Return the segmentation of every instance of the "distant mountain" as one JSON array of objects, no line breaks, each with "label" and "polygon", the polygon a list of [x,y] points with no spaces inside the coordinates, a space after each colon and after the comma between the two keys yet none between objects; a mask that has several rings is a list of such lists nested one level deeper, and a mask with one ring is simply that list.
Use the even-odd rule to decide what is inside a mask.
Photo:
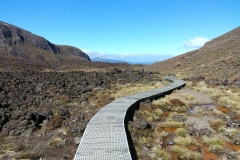
[{"label": "distant mountain", "polygon": [[207,79],[213,79],[221,81],[228,80],[229,83],[231,83],[233,79],[240,81],[240,27],[235,29],[206,43],[202,48],[183,54],[161,62],[156,63],[152,65],[146,67],[145,69],[153,71],[159,71],[163,74],[167,75],[168,74],[176,74],[186,78],[201,77]]},{"label": "distant mountain", "polygon": [[0,21],[0,59],[30,59],[35,60],[56,61],[60,60],[65,61],[71,60],[90,61],[90,60],[89,56],[79,49],[71,46],[59,45],[54,44],[50,42],[44,38],[33,34],[30,32],[15,26],[8,24],[4,22]]},{"label": "distant mountain", "polygon": [[120,60],[109,59],[107,58],[96,57],[90,60],[93,62],[101,62],[114,63],[126,63],[131,64],[131,63],[126,61]]},{"label": "distant mountain", "polygon": [[149,65],[155,63],[153,62],[131,62],[122,60],[118,60],[106,58],[100,57],[96,57],[90,60],[93,62],[100,62],[115,63],[125,63],[133,65],[136,64]]}]

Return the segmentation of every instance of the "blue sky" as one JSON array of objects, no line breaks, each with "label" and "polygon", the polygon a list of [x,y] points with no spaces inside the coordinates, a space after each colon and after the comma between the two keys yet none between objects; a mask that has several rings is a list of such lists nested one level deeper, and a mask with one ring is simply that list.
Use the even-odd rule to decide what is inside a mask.
[{"label": "blue sky", "polygon": [[188,51],[201,47],[205,42],[223,34],[239,26],[240,22],[240,0],[73,0],[69,1],[63,0],[26,0],[22,1],[10,0],[0,2],[1,9],[0,12],[0,20],[20,27],[43,37],[56,44],[64,44],[74,46],[83,50],[92,58],[98,56],[102,56],[106,58],[124,59],[130,61],[141,61],[145,62],[154,61],[159,61],[167,57],[182,54]]}]

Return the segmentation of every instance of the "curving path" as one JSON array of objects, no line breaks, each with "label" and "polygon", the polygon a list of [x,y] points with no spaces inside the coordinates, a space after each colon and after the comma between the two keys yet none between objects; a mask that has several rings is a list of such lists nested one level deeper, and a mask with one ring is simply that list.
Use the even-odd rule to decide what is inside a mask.
[{"label": "curving path", "polygon": [[164,77],[168,80],[173,81],[170,85],[157,89],[149,91],[120,98],[110,103],[97,112],[93,118],[91,119],[86,128],[77,150],[75,155],[74,160],[132,160],[132,158],[129,147],[128,143],[127,136],[125,129],[125,117],[128,110],[137,103],[142,100],[161,96],[165,95],[173,91],[173,90],[182,88],[185,84],[185,82],[171,77]]}]

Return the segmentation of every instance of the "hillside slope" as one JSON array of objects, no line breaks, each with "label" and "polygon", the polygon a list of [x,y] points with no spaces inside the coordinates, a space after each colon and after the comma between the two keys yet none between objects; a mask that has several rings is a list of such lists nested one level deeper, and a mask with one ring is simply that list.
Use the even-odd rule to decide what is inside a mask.
[{"label": "hillside slope", "polygon": [[66,46],[56,45],[50,42],[44,38],[33,34],[30,32],[15,26],[0,21],[0,59],[27,59],[52,61],[61,60],[73,60],[90,61],[90,60],[89,56],[79,49],[71,46]]},{"label": "hillside slope", "polygon": [[233,80],[239,79],[240,73],[240,27],[235,29],[206,43],[202,48],[177,56],[165,61],[155,63],[155,64],[146,67],[146,70],[159,71],[163,74],[167,75],[168,74],[176,74],[185,78],[192,78],[201,77],[205,79],[208,79],[221,81],[228,80],[229,83],[232,83]]}]

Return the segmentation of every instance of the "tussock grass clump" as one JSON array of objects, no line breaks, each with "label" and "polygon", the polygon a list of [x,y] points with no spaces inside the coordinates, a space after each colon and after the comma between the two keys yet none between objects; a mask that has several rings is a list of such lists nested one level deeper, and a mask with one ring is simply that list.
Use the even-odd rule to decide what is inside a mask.
[{"label": "tussock grass clump", "polygon": [[162,114],[163,116],[163,112],[160,108],[154,109],[156,110],[152,110],[151,108],[144,106],[142,106],[139,111],[140,111],[143,116],[147,118],[145,119],[150,122],[152,122],[160,118],[161,118]]},{"label": "tussock grass clump", "polygon": [[163,116],[163,111],[159,108],[158,108],[154,111],[153,111],[147,115],[146,114],[146,119],[150,122],[154,121],[160,118],[161,118],[162,114]]},{"label": "tussock grass clump", "polygon": [[222,145],[223,143],[223,142],[220,138],[215,136],[214,137],[210,137],[204,136],[201,138],[203,139],[203,143],[207,144],[209,146],[218,145]]},{"label": "tussock grass clump", "polygon": [[179,115],[177,112],[171,112],[168,116],[169,119],[173,119],[174,116]]},{"label": "tussock grass clump", "polygon": [[65,143],[65,139],[64,141],[63,139],[59,137],[56,137],[54,138],[50,140],[49,139],[48,145],[54,147],[59,147]]},{"label": "tussock grass clump", "polygon": [[187,100],[191,101],[195,99],[196,97],[188,93],[182,93],[181,96],[185,98]]},{"label": "tussock grass clump", "polygon": [[39,158],[40,158],[41,155],[37,153],[32,153],[26,152],[28,153],[23,153],[16,157],[14,158],[17,160],[26,159],[31,160],[35,160]]},{"label": "tussock grass clump", "polygon": [[181,137],[186,137],[187,135],[187,130],[186,130],[183,128],[179,128],[175,131],[175,135]]},{"label": "tussock grass clump", "polygon": [[239,96],[235,94],[230,94],[232,95],[224,96],[219,97],[218,102],[220,104],[224,106],[233,108],[234,109],[240,110],[240,101]]},{"label": "tussock grass clump", "polygon": [[211,129],[212,128],[217,131],[218,131],[220,127],[225,126],[225,124],[221,119],[217,119],[210,122]]},{"label": "tussock grass clump", "polygon": [[169,133],[165,131],[157,132],[155,129],[155,137],[158,138],[166,138],[169,134]]},{"label": "tussock grass clump", "polygon": [[175,106],[174,111],[179,112],[186,112],[188,108],[187,106],[180,106],[182,107],[179,106],[177,107],[176,108]]},{"label": "tussock grass clump", "polygon": [[167,160],[171,159],[171,155],[170,157],[169,152],[168,154],[165,150],[157,148],[154,148],[154,153],[156,154],[156,158],[163,160]]},{"label": "tussock grass clump", "polygon": [[179,159],[192,160],[202,160],[202,155],[200,153],[192,151],[184,147],[180,147],[180,146],[175,145],[171,148],[171,152],[172,152],[178,155]]},{"label": "tussock grass clump", "polygon": [[209,152],[219,153],[223,152],[224,149],[223,146],[219,145],[211,145],[208,149]]},{"label": "tussock grass clump", "polygon": [[190,136],[182,137],[179,136],[175,137],[173,141],[177,144],[183,146],[187,146],[185,147],[189,146],[193,146],[191,145],[195,146],[198,145],[197,141],[193,138]]},{"label": "tussock grass clump", "polygon": [[162,116],[163,115],[163,111],[159,108],[158,108],[153,112],[158,116]]},{"label": "tussock grass clump", "polygon": [[240,130],[239,130],[235,128],[231,129],[230,129],[227,134],[229,134],[227,135],[231,138],[234,138],[236,136],[234,135],[240,134]]},{"label": "tussock grass clump", "polygon": [[149,137],[142,137],[139,139],[141,144],[144,144],[152,142],[152,139]]},{"label": "tussock grass clump", "polygon": [[182,122],[163,122],[159,124],[160,127],[167,128],[179,128],[183,127],[184,123]]}]

